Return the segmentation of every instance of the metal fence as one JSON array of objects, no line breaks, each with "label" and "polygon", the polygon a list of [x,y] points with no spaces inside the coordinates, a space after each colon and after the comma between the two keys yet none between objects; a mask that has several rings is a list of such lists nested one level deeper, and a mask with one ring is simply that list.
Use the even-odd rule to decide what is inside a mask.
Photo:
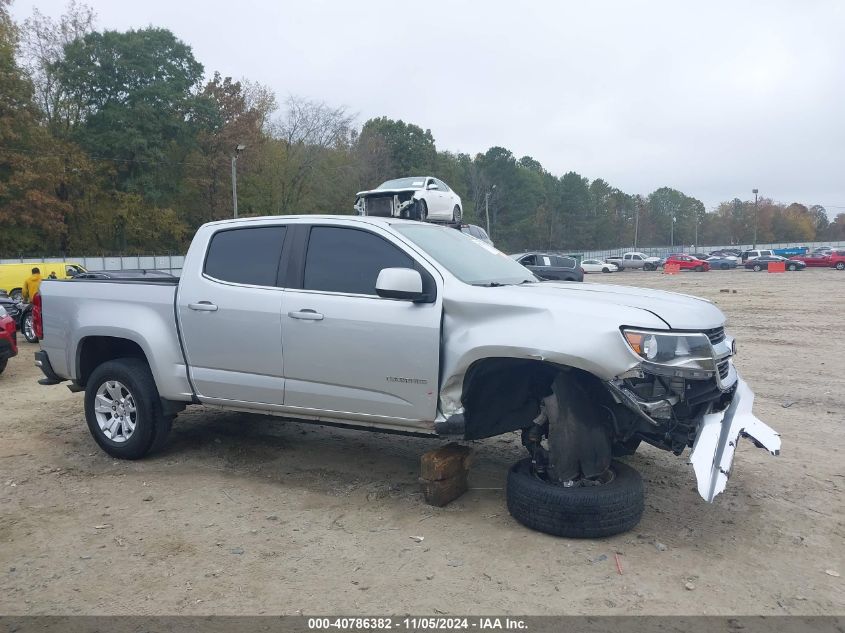
[{"label": "metal fence", "polygon": [[[142,269],[166,271],[174,275],[179,276],[183,267],[185,256],[168,254],[166,255],[125,256],[93,256],[71,257],[32,257],[0,259],[0,264],[17,263],[53,263],[58,264],[71,263],[78,264],[90,271],[104,271],[135,270]],[[41,270],[42,274],[46,276],[51,272],[48,270]]]},{"label": "metal fence", "polygon": [[[119,256],[98,255],[77,257],[40,257],[0,258],[0,264],[15,263],[76,263],[91,271],[112,271],[145,269],[166,271],[179,277],[183,268],[185,256],[177,254],[163,255]],[[664,256],[670,253],[709,252],[726,248],[744,250],[752,248],[752,244],[735,244],[711,246],[681,246],[621,247],[610,249],[589,250],[567,249],[564,254],[582,259],[601,259],[611,256],[620,256],[624,253],[632,251],[642,252],[650,256]],[[800,242],[758,243],[756,248],[763,249],[786,248],[796,246],[806,246],[811,251],[820,246],[829,246],[833,248],[845,248],[845,240],[831,242]],[[50,271],[41,271],[46,276]]]}]

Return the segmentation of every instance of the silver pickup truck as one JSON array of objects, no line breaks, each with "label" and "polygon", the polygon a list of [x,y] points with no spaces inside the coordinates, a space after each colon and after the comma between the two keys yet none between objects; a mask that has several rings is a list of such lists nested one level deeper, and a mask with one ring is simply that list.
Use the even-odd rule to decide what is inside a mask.
[{"label": "silver pickup truck", "polygon": [[744,436],[777,455],[781,439],[751,413],[753,395],[733,367],[734,342],[724,331],[725,316],[709,301],[672,293],[625,287],[545,281],[492,247],[451,228],[401,219],[339,216],[284,216],[223,221],[202,225],[189,248],[181,278],[44,281],[35,304],[35,326],[41,340],[35,361],[45,375],[42,385],[70,381],[70,389],[85,392],[85,414],[91,434],[104,451],[118,458],[137,459],[162,446],[175,416],[187,405],[200,404],[362,429],[472,440],[520,430],[527,455],[508,472],[507,501],[511,514],[527,526],[557,535],[589,537],[618,533],[636,526],[644,507],[642,480],[631,466],[612,458],[634,453],[641,440],[680,456],[688,448],[702,498],[710,502],[725,487],[738,438]]},{"label": "silver pickup truck", "polygon": [[631,269],[641,269],[647,271],[652,271],[657,270],[661,260],[659,257],[652,257],[640,252],[628,252],[620,256],[614,256],[605,258],[607,262],[616,264],[620,270]]}]

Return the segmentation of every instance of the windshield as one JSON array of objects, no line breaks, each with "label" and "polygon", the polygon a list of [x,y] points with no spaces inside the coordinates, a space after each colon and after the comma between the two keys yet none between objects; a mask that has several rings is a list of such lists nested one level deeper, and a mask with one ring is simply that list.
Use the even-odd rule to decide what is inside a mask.
[{"label": "windshield", "polygon": [[485,243],[474,239],[469,239],[461,232],[454,229],[422,224],[394,225],[397,231],[419,247],[457,278],[466,284],[491,286],[516,284],[537,281],[536,277],[527,269],[506,255]]},{"label": "windshield", "polygon": [[422,189],[425,182],[425,177],[409,177],[407,178],[401,178],[387,181],[378,186],[377,189]]}]

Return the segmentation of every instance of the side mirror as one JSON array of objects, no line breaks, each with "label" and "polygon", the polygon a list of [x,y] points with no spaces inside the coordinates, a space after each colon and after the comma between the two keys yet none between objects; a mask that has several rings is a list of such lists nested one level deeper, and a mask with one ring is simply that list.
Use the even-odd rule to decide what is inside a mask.
[{"label": "side mirror", "polygon": [[433,183],[429,183],[426,188],[428,190],[435,190],[439,189],[438,185],[436,183],[432,182]]},{"label": "side mirror", "polygon": [[422,277],[417,270],[405,268],[385,268],[380,271],[376,283],[376,291],[379,297],[414,301],[423,297],[422,286]]}]

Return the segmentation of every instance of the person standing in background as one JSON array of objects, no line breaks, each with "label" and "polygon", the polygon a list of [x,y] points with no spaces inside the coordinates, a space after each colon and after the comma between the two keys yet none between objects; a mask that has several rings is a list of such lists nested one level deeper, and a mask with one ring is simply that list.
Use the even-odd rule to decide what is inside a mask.
[{"label": "person standing in background", "polygon": [[25,302],[29,303],[38,291],[42,279],[39,268],[36,267],[32,269],[32,275],[25,280],[22,290],[22,297]]}]

